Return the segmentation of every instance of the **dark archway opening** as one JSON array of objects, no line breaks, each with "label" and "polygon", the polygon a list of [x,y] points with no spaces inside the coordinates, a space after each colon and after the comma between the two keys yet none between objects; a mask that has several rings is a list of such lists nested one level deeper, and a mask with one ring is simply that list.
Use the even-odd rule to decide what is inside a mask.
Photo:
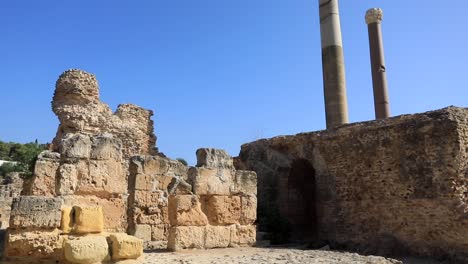
[{"label": "dark archway opening", "polygon": [[307,159],[297,159],[292,162],[287,181],[287,194],[286,201],[287,207],[282,209],[286,210],[286,215],[292,226],[291,238],[295,240],[312,241],[317,238],[317,224],[316,201],[316,180],[315,182],[316,173],[312,164]]}]

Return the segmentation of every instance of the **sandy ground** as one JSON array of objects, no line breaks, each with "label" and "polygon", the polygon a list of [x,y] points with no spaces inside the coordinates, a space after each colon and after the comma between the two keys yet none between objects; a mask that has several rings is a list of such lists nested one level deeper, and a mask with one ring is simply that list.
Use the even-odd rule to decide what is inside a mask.
[{"label": "sandy ground", "polygon": [[246,264],[316,264],[335,264],[339,263],[354,264],[394,264],[398,263],[409,264],[435,264],[440,263],[429,260],[410,258],[400,261],[383,257],[371,256],[365,256],[353,253],[346,253],[323,250],[309,250],[281,248],[229,248],[227,249],[195,250],[190,250],[178,252],[157,252],[145,253],[144,264],[160,264],[164,263],[187,264],[227,264],[231,263]]}]

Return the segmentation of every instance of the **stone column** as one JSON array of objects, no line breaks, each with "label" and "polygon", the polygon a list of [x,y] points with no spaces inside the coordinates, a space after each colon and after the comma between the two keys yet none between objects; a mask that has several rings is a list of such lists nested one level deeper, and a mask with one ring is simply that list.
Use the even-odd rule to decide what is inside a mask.
[{"label": "stone column", "polygon": [[348,113],[344,61],[338,3],[338,0],[319,0],[320,23],[322,55],[322,63],[324,90],[325,107],[327,128],[343,124],[348,123]]},{"label": "stone column", "polygon": [[384,56],[383,42],[381,28],[381,23],[383,16],[383,11],[379,8],[371,8],[366,13],[365,19],[368,26],[370,52],[373,86],[375,115],[376,119],[382,119],[390,116],[390,111],[387,84],[385,63]]}]

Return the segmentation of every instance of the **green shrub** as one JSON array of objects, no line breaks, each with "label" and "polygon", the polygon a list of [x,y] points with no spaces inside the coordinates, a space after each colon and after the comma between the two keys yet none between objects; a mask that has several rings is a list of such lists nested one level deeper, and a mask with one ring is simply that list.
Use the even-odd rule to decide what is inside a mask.
[{"label": "green shrub", "polygon": [[16,163],[6,163],[0,166],[0,176],[4,176],[10,172],[19,172],[23,174],[23,176],[32,176],[36,160],[39,153],[46,149],[47,149],[47,144],[40,144],[36,141],[31,143],[23,144],[8,142],[8,143],[0,141],[0,160],[14,161]]},{"label": "green shrub", "polygon": [[182,158],[177,158],[176,160],[180,162],[186,166],[188,166],[188,164],[186,160]]}]

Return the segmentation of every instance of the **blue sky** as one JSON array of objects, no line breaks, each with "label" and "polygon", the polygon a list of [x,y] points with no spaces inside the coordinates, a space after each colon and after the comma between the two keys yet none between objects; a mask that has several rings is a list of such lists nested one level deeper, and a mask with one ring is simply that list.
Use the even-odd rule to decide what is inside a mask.
[{"label": "blue sky", "polygon": [[[101,99],[115,109],[119,103],[133,103],[153,110],[159,149],[171,158],[182,157],[194,164],[195,150],[200,147],[224,148],[232,155],[237,155],[241,144],[261,138],[325,129],[318,8],[318,0],[214,0],[118,1],[114,0],[48,1],[0,1],[0,111],[1,115],[0,140],[26,142],[37,139],[41,142],[51,142],[59,123],[50,106],[56,79],[66,69],[79,68],[96,74],[100,85]],[[370,120],[374,118],[367,31],[363,16],[368,8],[379,7],[384,9],[383,31],[392,115],[422,112],[452,105],[467,106],[468,91],[466,83],[468,52],[465,46],[468,39],[468,23],[465,17],[468,10],[468,0],[454,0],[447,3],[433,0],[417,1],[389,0],[371,1],[340,0],[340,6],[346,69],[350,122]]]}]

